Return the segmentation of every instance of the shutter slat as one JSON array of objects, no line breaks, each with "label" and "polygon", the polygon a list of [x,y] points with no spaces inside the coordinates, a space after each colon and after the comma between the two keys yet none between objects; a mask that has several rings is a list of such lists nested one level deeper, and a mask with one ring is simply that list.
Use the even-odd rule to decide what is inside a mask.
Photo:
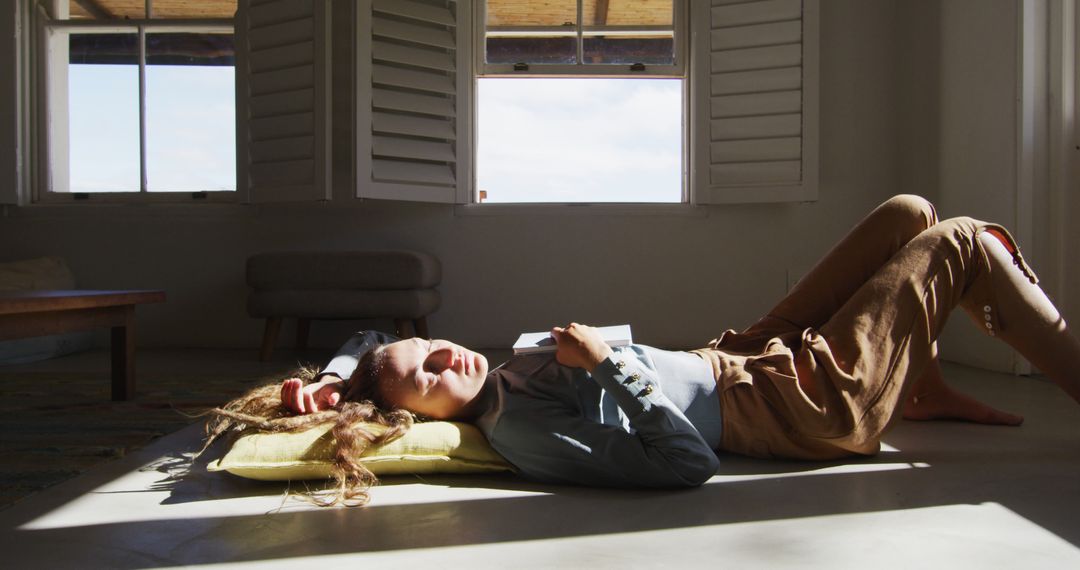
[{"label": "shutter slat", "polygon": [[251,182],[254,187],[259,188],[286,187],[299,187],[303,186],[310,187],[314,172],[314,160],[309,160],[282,161],[257,164],[251,171]]},{"label": "shutter slat", "polygon": [[[255,117],[251,119],[249,128],[251,141],[255,142],[270,139],[310,135],[314,127],[314,115],[309,111],[304,113],[266,117]],[[254,155],[254,162],[264,162],[261,158]]]},{"label": "shutter slat", "polygon": [[444,51],[439,51],[375,41],[373,45],[373,58],[378,61],[385,61],[422,67],[447,72],[453,72],[455,67],[452,55]]},{"label": "shutter slat", "polygon": [[420,160],[452,162],[456,159],[451,143],[435,142],[380,136],[375,136],[373,144],[373,155],[387,157],[406,158]]},{"label": "shutter slat", "polygon": [[455,138],[456,134],[451,121],[444,120],[398,115],[376,112],[372,116],[372,128],[373,132],[451,140]]},{"label": "shutter slat", "polygon": [[373,36],[378,37],[384,37],[407,41],[423,45],[451,49],[455,47],[453,33],[430,26],[419,25],[383,19],[375,17],[373,24]]},{"label": "shutter slat", "polygon": [[252,142],[252,155],[258,157],[254,164],[304,159],[312,159],[314,150],[314,138],[310,135],[296,137],[282,138]]},{"label": "shutter slat", "polygon": [[291,68],[279,69],[262,73],[251,73],[248,79],[250,95],[255,96],[294,90],[300,87],[313,85],[315,74],[313,65],[308,64]]},{"label": "shutter slat", "polygon": [[449,75],[437,73],[402,69],[384,66],[375,64],[372,72],[374,84],[379,84],[449,94],[455,94],[455,86],[453,78]]},{"label": "shutter slat", "polygon": [[450,186],[411,184],[407,183],[374,181],[369,184],[368,192],[375,196],[398,200],[441,203],[455,203],[456,189]]},{"label": "shutter slat", "polygon": [[431,96],[375,88],[372,98],[372,106],[377,109],[383,109],[403,111],[433,115],[444,117],[454,117],[456,113],[453,100],[445,97]]},{"label": "shutter slat", "polygon": [[251,31],[268,26],[297,20],[305,18],[310,18],[313,13],[313,0],[278,0],[270,3],[258,5],[256,10],[250,10],[249,24]]},{"label": "shutter slat", "polygon": [[714,73],[781,68],[801,65],[801,44],[788,45],[741,49],[737,49],[713,52],[710,58],[710,70]]},{"label": "shutter slat", "polygon": [[797,43],[801,42],[802,36],[802,21],[792,21],[790,22],[772,23],[725,29],[713,30],[710,35],[710,43],[712,51],[740,48]]},{"label": "shutter slat", "polygon": [[373,159],[373,179],[377,181],[393,181],[437,184],[451,186],[455,185],[455,177],[450,167],[446,165]]},{"label": "shutter slat", "polygon": [[311,18],[269,26],[248,32],[248,43],[251,50],[260,50],[282,45],[294,44],[312,39],[314,35],[314,23]]},{"label": "shutter slat", "polygon": [[756,93],[752,94],[715,97],[711,99],[711,118],[717,118],[776,114],[797,113],[801,111],[801,91],[784,91],[782,92]]},{"label": "shutter slat", "polygon": [[801,114],[737,118],[715,119],[710,122],[712,140],[717,141],[745,139],[771,138],[799,136],[801,132]]},{"label": "shutter slat", "polygon": [[256,73],[261,73],[278,69],[296,67],[302,65],[310,65],[313,60],[314,46],[312,40],[293,44],[284,45],[263,50],[253,50],[251,70]]},{"label": "shutter slat", "polygon": [[714,141],[710,146],[710,157],[713,164],[772,161],[783,161],[798,160],[801,156],[801,139],[797,137],[787,138],[741,140],[731,141]]},{"label": "shutter slat", "polygon": [[249,99],[250,115],[257,117],[263,117],[309,111],[313,106],[313,89],[309,88],[278,92],[255,96]]},{"label": "shutter slat", "polygon": [[373,10],[378,13],[385,13],[434,23],[451,27],[455,25],[454,15],[447,8],[405,0],[375,0],[373,4]]},{"label": "shutter slat", "polygon": [[790,68],[774,69],[757,71],[716,74],[711,75],[711,95],[719,95],[801,89],[802,85],[802,68]]},{"label": "shutter slat", "polygon": [[802,0],[768,0],[756,2],[746,2],[737,4],[713,7],[711,11],[711,25],[713,29],[781,21],[800,19],[802,14]]},{"label": "shutter slat", "polygon": [[745,163],[717,164],[710,167],[710,174],[713,180],[721,180],[726,184],[734,185],[739,184],[770,184],[798,182],[801,178],[801,161],[794,161]]}]

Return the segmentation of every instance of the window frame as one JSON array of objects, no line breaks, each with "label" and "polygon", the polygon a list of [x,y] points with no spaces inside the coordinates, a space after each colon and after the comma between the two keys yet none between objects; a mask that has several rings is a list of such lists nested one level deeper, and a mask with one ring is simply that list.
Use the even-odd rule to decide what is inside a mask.
[{"label": "window frame", "polygon": [[[680,212],[692,206],[690,169],[692,164],[690,116],[694,87],[690,71],[691,47],[689,9],[688,0],[673,0],[674,65],[647,65],[643,71],[631,71],[628,64],[530,64],[526,70],[515,70],[513,64],[486,64],[486,18],[487,0],[477,0],[472,14],[471,69],[470,95],[472,112],[470,123],[470,141],[474,148],[470,158],[471,164],[468,196],[459,201],[460,213],[477,215],[481,209],[487,214],[514,212],[524,208],[532,212],[544,210],[563,212],[566,207],[587,207],[591,212],[598,208],[608,212],[636,215],[653,211]],[[475,149],[478,142],[478,122],[479,114],[478,81],[483,78],[577,78],[678,79],[681,83],[682,148],[681,153],[680,198],[678,202],[555,202],[547,201],[525,202],[480,202],[477,178],[479,156]],[[583,0],[578,0],[578,21],[581,22]]]},{"label": "window frame", "polygon": [[[674,58],[674,65],[647,65],[641,71],[632,71],[629,65],[623,63],[615,64],[594,63],[558,64],[530,63],[527,69],[515,69],[515,64],[490,64],[486,62],[486,17],[488,0],[478,0],[474,11],[473,34],[474,76],[479,77],[583,77],[642,78],[647,77],[687,79],[687,74],[690,43],[688,37],[689,27],[687,0],[673,0],[673,19],[672,23]],[[577,43],[580,56],[585,27],[582,22],[584,0],[576,0],[578,6]]]},{"label": "window frame", "polygon": [[[147,191],[146,170],[147,151],[146,144],[146,36],[151,33],[229,33],[235,37],[235,19],[176,19],[152,18],[152,0],[145,1],[148,18],[117,20],[76,20],[55,18],[40,0],[26,0],[29,6],[32,32],[29,41],[34,82],[33,106],[31,110],[34,156],[31,172],[31,202],[40,204],[93,203],[235,203],[243,201],[238,177],[236,190],[174,191]],[[62,141],[55,140],[53,122],[57,119],[52,110],[59,107],[66,108],[67,61],[63,61],[63,87],[56,86],[60,72],[55,60],[68,57],[68,50],[56,51],[53,44],[63,43],[50,35],[52,30],[82,30],[86,33],[135,33],[138,38],[140,120],[140,188],[136,191],[84,192],[63,192],[53,190],[53,159],[61,148],[67,153],[67,137]],[[67,0],[50,0],[54,10]],[[58,120],[67,121],[67,115]]]}]

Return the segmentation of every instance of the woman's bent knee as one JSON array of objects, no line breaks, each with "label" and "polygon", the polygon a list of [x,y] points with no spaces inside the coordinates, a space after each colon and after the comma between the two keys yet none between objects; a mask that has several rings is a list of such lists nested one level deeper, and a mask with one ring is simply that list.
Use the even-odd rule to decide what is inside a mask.
[{"label": "woman's bent knee", "polygon": [[902,194],[893,197],[880,205],[873,214],[876,224],[881,224],[884,231],[889,231],[895,234],[904,236],[909,239],[936,224],[938,220],[935,208],[928,200],[916,195]]}]

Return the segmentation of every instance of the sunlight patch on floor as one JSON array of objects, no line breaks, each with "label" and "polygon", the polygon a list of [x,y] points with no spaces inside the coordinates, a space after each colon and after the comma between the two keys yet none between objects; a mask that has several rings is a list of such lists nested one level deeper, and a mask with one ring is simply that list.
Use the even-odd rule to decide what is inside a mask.
[{"label": "sunlight patch on floor", "polygon": [[921,462],[910,463],[906,462],[897,462],[895,463],[854,463],[816,468],[767,473],[725,474],[717,475],[708,480],[706,484],[728,483],[746,481],[756,481],[799,477],[892,471],[920,468],[930,468],[929,464]]},{"label": "sunlight patch on floor", "polygon": [[1080,549],[1000,504],[991,503],[947,505],[915,509],[817,516],[793,519],[754,521],[719,525],[509,542],[488,542],[458,546],[287,558],[226,564],[230,568],[347,568],[377,564],[455,568],[547,568],[562,567],[623,568],[644,565],[662,567],[662,561],[678,560],[682,567],[716,567],[780,568],[839,567],[884,569],[921,567],[994,568],[1062,568],[1080,565]]}]

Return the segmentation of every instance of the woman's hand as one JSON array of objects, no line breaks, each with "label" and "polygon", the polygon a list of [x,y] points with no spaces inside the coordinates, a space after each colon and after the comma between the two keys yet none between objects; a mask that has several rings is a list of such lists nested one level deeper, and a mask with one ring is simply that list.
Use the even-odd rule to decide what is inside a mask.
[{"label": "woman's hand", "polygon": [[295,378],[286,379],[282,384],[281,391],[281,401],[288,409],[297,414],[308,414],[332,408],[340,402],[344,385],[343,379],[333,375],[326,375],[318,382],[312,383],[305,386],[302,380]]},{"label": "woman's hand", "polygon": [[598,330],[592,327],[576,323],[572,323],[566,327],[554,327],[550,333],[557,343],[556,360],[565,366],[585,368],[591,374],[597,366],[612,354],[612,350],[603,340]]}]

